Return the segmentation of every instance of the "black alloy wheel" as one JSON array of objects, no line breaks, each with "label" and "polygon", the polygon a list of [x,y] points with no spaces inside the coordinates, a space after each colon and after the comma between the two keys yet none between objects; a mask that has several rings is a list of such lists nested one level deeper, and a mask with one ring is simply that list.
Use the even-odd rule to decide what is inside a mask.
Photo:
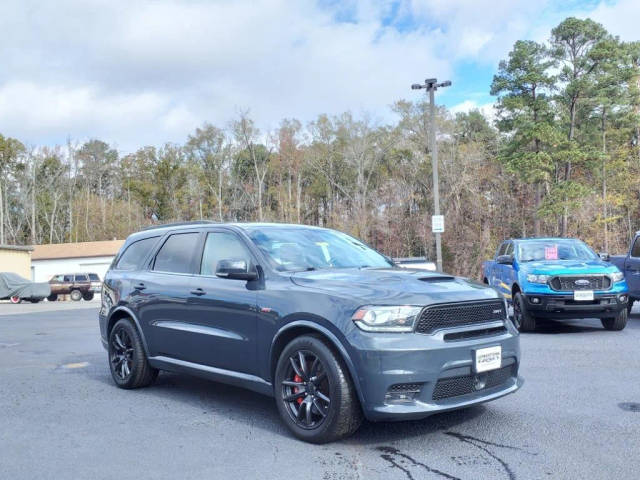
[{"label": "black alloy wheel", "polygon": [[533,331],[536,327],[536,319],[527,309],[525,302],[525,298],[521,292],[516,292],[513,298],[513,322],[515,327],[520,331]]},{"label": "black alloy wheel", "polygon": [[315,429],[326,419],[331,402],[330,395],[330,389],[325,368],[319,358],[313,352],[306,350],[298,350],[288,358],[289,366],[285,375],[285,379],[281,383],[281,393],[283,401],[287,404],[290,416],[297,426],[304,429]]},{"label": "black alloy wheel", "polygon": [[123,318],[116,323],[109,334],[108,355],[110,370],[114,381],[119,388],[132,389],[149,385],[157,378],[158,370],[152,367],[148,362],[140,334],[131,319]]},{"label": "black alloy wheel", "polygon": [[361,424],[363,416],[356,390],[348,370],[340,354],[334,350],[329,342],[318,335],[308,334],[293,339],[286,345],[280,355],[275,369],[274,390],[277,408],[283,421],[295,436],[304,441],[315,443],[324,443],[333,441],[353,434]]},{"label": "black alloy wheel", "polygon": [[522,322],[522,314],[519,303],[514,301],[513,304],[513,322],[516,329],[520,330]]},{"label": "black alloy wheel", "polygon": [[129,378],[132,372],[133,360],[133,344],[129,335],[123,327],[118,327],[113,333],[111,343],[111,348],[110,361],[112,365],[112,371],[121,381],[126,382]]}]

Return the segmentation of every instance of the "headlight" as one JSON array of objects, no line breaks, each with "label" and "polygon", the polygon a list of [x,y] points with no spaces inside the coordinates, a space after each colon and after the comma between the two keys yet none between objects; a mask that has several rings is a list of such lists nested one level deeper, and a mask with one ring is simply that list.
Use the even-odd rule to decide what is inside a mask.
[{"label": "headlight", "polygon": [[550,279],[550,275],[532,274],[528,274],[526,278],[528,282],[533,283],[543,284],[547,284]]},{"label": "headlight", "polygon": [[353,314],[352,319],[359,328],[366,331],[375,332],[409,332],[413,331],[415,321],[423,307],[411,306],[366,306],[360,308]]},{"label": "headlight", "polygon": [[619,272],[614,272],[610,274],[611,278],[614,283],[617,282],[623,281],[624,279],[624,275],[622,272],[618,271]]}]

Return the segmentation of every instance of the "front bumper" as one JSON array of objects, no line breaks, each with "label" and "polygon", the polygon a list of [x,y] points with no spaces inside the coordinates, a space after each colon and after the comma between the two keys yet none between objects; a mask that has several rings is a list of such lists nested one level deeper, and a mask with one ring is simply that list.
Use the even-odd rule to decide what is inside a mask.
[{"label": "front bumper", "polygon": [[[349,341],[354,349],[353,358],[358,374],[365,416],[371,421],[390,420],[406,420],[423,418],[435,413],[463,408],[495,399],[514,392],[522,386],[523,380],[518,374],[520,358],[519,337],[511,325],[507,325],[501,334],[464,340],[446,341],[444,335],[477,329],[486,329],[488,324],[436,332],[432,335],[416,334],[375,334],[359,331],[350,332]],[[473,369],[475,350],[496,345],[502,346],[502,364],[500,370],[476,374]],[[393,395],[406,386],[415,390],[410,398],[399,398]],[[506,325],[499,321],[497,325]]]},{"label": "front bumper", "polygon": [[628,297],[627,293],[595,293],[593,301],[575,301],[572,294],[555,294],[551,295],[529,294],[525,294],[527,308],[534,317],[560,319],[591,318],[605,318],[614,316],[627,307]]}]

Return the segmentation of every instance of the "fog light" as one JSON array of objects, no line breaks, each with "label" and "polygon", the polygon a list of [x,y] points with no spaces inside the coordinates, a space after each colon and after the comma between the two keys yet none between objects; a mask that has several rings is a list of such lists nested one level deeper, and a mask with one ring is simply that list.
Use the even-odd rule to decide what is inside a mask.
[{"label": "fog light", "polygon": [[411,383],[406,384],[396,384],[391,386],[385,395],[385,403],[393,404],[402,403],[413,403],[417,395],[418,395],[423,384]]},{"label": "fog light", "polygon": [[535,304],[539,304],[540,302],[540,298],[536,297],[531,297],[531,300],[530,298],[531,303]]},{"label": "fog light", "polygon": [[626,303],[628,299],[627,296],[628,295],[620,295],[618,298],[620,303]]}]

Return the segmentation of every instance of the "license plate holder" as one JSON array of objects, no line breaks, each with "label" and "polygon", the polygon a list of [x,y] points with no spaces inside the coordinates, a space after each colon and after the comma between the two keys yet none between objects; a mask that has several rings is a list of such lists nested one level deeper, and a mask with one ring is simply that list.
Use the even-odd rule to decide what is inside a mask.
[{"label": "license plate holder", "polygon": [[501,367],[502,353],[500,344],[499,346],[494,346],[475,350],[474,368],[476,373],[479,373],[497,369]]},{"label": "license plate holder", "polygon": [[594,291],[592,290],[578,290],[574,291],[574,300],[577,301],[593,301],[594,299]]}]

